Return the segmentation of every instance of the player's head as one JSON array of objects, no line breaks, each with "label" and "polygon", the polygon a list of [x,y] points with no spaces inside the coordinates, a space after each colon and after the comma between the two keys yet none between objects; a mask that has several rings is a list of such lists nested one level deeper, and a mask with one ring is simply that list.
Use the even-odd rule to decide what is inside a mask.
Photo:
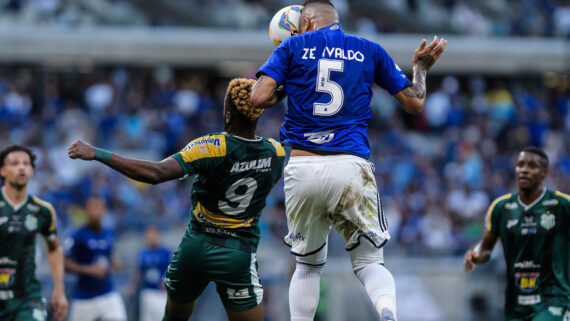
[{"label": "player's head", "polygon": [[304,3],[299,25],[300,33],[316,30],[330,25],[339,22],[339,16],[333,4],[327,0],[309,0]]},{"label": "player's head", "polygon": [[145,242],[146,246],[150,248],[157,248],[160,242],[160,233],[157,227],[152,225],[151,225],[146,228],[144,238],[145,236]]},{"label": "player's head", "polygon": [[248,131],[252,130],[255,131],[257,120],[264,110],[251,107],[250,97],[251,89],[255,83],[255,80],[243,78],[233,78],[228,85],[224,101],[224,129],[229,132]]},{"label": "player's head", "polygon": [[531,191],[540,187],[541,187],[543,181],[548,173],[549,162],[548,157],[544,151],[537,147],[530,146],[522,149],[519,154],[518,157],[515,170],[516,180],[520,190],[527,191]]},{"label": "player's head", "polygon": [[86,200],[85,210],[87,218],[88,225],[99,227],[102,225],[102,221],[106,210],[106,206],[104,200],[97,196],[91,196]]},{"label": "player's head", "polygon": [[21,145],[11,145],[0,151],[0,176],[5,183],[16,189],[21,190],[26,187],[29,180],[34,173],[36,155],[28,148]]}]

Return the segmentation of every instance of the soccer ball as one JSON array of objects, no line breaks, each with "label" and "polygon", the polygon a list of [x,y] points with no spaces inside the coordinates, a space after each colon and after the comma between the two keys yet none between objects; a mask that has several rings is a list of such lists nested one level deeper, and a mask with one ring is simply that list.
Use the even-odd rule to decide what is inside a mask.
[{"label": "soccer ball", "polygon": [[297,5],[292,5],[283,8],[278,11],[273,17],[270,23],[269,28],[269,34],[272,41],[275,46],[277,46],[284,40],[288,37],[293,35],[299,31],[299,25],[301,13],[303,6]]}]

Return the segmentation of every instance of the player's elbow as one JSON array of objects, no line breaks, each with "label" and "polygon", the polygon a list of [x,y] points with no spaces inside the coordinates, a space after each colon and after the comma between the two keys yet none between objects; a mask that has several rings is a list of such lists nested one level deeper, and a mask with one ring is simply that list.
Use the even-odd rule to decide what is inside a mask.
[{"label": "player's elbow", "polygon": [[409,99],[404,107],[405,111],[410,114],[415,115],[417,115],[421,113],[423,109],[424,105],[423,101],[418,99]]},{"label": "player's elbow", "polygon": [[250,98],[250,102],[252,107],[255,108],[263,108],[264,105],[267,99],[267,97],[264,97],[259,91],[255,90],[251,92]]}]

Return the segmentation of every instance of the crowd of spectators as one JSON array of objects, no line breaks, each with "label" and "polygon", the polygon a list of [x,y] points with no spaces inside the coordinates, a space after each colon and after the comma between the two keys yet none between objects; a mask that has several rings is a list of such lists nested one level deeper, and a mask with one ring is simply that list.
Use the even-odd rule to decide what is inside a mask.
[{"label": "crowd of spectators", "polygon": [[[339,11],[344,27],[352,31],[366,32],[441,33],[480,36],[526,36],[549,37],[570,37],[570,3],[566,0],[487,0],[483,1],[467,0],[394,0],[382,1],[360,0],[332,0]],[[47,25],[72,28],[102,25],[127,26],[188,26],[230,28],[266,29],[271,16],[280,8],[293,3],[283,0],[264,0],[258,1],[240,0],[190,1],[169,0],[141,1],[134,2],[123,0],[79,0],[75,1],[53,0],[2,0],[0,4],[0,25]]]},{"label": "crowd of spectators", "polygon": [[[563,75],[551,81],[539,78],[518,79],[514,78],[454,77],[429,79],[430,88],[424,111],[420,116],[409,116],[402,112],[396,101],[381,89],[377,89],[372,102],[373,118],[370,123],[371,155],[392,235],[394,251],[416,256],[459,255],[480,236],[486,209],[492,199],[516,189],[514,178],[514,159],[518,150],[527,145],[543,146],[552,160],[547,186],[569,192],[570,175],[570,95]],[[204,134],[222,130],[222,101],[228,80],[214,74],[171,69],[167,67],[152,69],[97,69],[91,73],[51,71],[33,67],[1,67],[0,75],[0,148],[12,142],[31,146],[40,157],[31,190],[55,205],[63,232],[81,223],[83,203],[89,195],[96,194],[106,198],[110,210],[109,223],[121,233],[141,230],[147,223],[156,224],[164,230],[186,225],[190,209],[189,196],[191,180],[175,181],[155,186],[137,183],[96,163],[80,162],[67,159],[67,147],[73,140],[82,139],[97,146],[140,158],[158,161],[178,151],[194,138]],[[271,245],[282,246],[280,240],[286,231],[282,182],[273,189],[261,222],[262,234]],[[285,106],[266,110],[259,122],[258,135],[277,138]]]}]

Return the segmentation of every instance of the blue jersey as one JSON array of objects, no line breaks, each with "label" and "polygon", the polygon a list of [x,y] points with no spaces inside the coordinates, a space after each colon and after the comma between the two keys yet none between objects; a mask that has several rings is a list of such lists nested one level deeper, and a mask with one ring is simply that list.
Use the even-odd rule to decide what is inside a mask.
[{"label": "blue jersey", "polygon": [[139,270],[142,277],[141,284],[143,289],[163,289],[162,281],[171,259],[171,251],[165,248],[153,248],[155,249],[148,248],[140,252],[139,257]]},{"label": "blue jersey", "polygon": [[283,85],[288,98],[288,109],[281,130],[281,142],[299,149],[333,151],[352,154],[367,158],[371,152],[367,136],[368,122],[371,117],[370,103],[372,96],[372,85],[376,83],[393,95],[412,84],[389,55],[380,45],[362,38],[345,34],[336,22],[328,27],[287,38],[272,54],[266,63],[260,68],[258,75],[265,74],[274,79],[279,85]]},{"label": "blue jersey", "polygon": [[[100,231],[95,231],[87,227],[83,227],[72,234],[66,242],[66,257],[70,257],[77,263],[83,265],[89,265],[98,264],[105,265],[111,268],[111,256],[113,247],[115,240],[114,233],[108,229],[104,229]],[[73,297],[77,299],[88,299],[108,293],[114,290],[110,273],[103,278],[98,278],[83,274],[79,274],[77,284],[74,292]]]}]

